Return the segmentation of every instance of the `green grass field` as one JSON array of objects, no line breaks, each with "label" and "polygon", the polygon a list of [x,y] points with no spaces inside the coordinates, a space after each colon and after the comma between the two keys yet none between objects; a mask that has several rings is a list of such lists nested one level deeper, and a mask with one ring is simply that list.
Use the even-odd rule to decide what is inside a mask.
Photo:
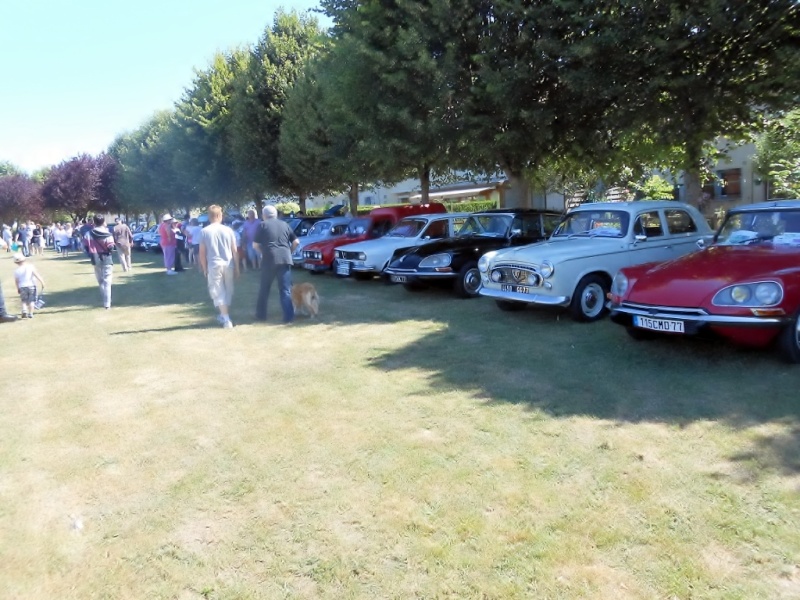
[{"label": "green grass field", "polygon": [[[220,329],[198,272],[165,277],[154,254],[137,254],[134,273],[116,271],[112,310],[104,311],[89,263],[80,257],[61,260],[49,254],[34,261],[47,282],[47,306],[30,321],[0,325],[0,597],[11,599],[161,598],[194,599],[286,598],[787,599],[800,597],[800,367],[785,366],[774,354],[681,339],[636,343],[612,323],[576,324],[558,310],[501,313],[488,299],[458,300],[442,289],[413,294],[378,281],[360,282],[295,272],[295,281],[313,281],[322,297],[321,317],[282,326],[274,290],[267,324],[253,322],[258,274],[245,272],[237,283],[232,330]],[[18,310],[10,254],[0,254],[0,277],[10,309]]]}]

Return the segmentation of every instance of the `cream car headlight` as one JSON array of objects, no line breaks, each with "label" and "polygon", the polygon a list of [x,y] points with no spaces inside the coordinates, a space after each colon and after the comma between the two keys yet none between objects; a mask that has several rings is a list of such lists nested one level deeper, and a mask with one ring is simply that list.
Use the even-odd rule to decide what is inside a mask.
[{"label": "cream car headlight", "polygon": [[554,273],[554,266],[549,260],[543,260],[539,270],[543,278],[547,279],[551,277]]},{"label": "cream car headlight", "polygon": [[744,304],[750,299],[751,295],[750,289],[746,286],[735,286],[731,289],[730,294],[733,301],[738,304]]},{"label": "cream car headlight", "polygon": [[363,261],[365,261],[367,257],[365,253],[364,254],[363,252],[358,254],[358,260]]},{"label": "cream car headlight", "polygon": [[629,285],[629,280],[627,276],[623,273],[619,272],[615,277],[612,283],[611,289],[611,293],[616,296],[620,297],[624,297],[628,289]]},{"label": "cream car headlight", "polygon": [[450,266],[452,258],[450,254],[440,253],[442,254],[435,254],[427,257],[420,261],[419,266],[421,268],[438,268]]},{"label": "cream car headlight", "polygon": [[718,306],[733,306],[754,307],[773,306],[781,302],[783,298],[783,287],[777,282],[767,281],[769,282],[763,282],[733,285],[722,289],[714,296],[712,303]]},{"label": "cream car headlight", "polygon": [[764,282],[756,285],[754,295],[756,299],[763,305],[768,306],[778,304],[782,299],[783,292],[781,286],[774,282]]},{"label": "cream car headlight", "polygon": [[483,273],[487,273],[489,268],[489,264],[494,257],[496,253],[495,251],[491,251],[481,256],[478,262],[478,267],[479,271]]}]

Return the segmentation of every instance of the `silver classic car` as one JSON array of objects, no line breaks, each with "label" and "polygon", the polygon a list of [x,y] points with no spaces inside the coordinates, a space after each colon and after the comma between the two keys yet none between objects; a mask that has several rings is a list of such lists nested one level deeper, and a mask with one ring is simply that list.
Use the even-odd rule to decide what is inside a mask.
[{"label": "silver classic car", "polygon": [[335,249],[335,269],[338,276],[353,276],[358,279],[370,279],[383,271],[396,251],[419,246],[454,236],[467,220],[469,213],[438,213],[427,215],[417,215],[404,218],[383,237],[340,246]]},{"label": "silver classic car", "polygon": [[533,304],[569,307],[570,314],[575,320],[592,321],[600,318],[606,313],[606,298],[614,277],[620,269],[638,264],[667,261],[697,250],[700,244],[711,240],[713,234],[702,214],[693,206],[673,201],[635,201],[585,204],[569,211],[547,242],[489,252],[481,257],[478,265],[481,276],[480,294],[494,299],[502,310],[517,310]]}]

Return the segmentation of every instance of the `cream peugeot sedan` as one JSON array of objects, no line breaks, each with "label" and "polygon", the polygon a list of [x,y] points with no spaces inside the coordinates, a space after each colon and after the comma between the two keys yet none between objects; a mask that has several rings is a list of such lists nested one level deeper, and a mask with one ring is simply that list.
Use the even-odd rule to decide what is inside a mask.
[{"label": "cream peugeot sedan", "polygon": [[567,214],[547,241],[525,246],[489,252],[481,257],[478,265],[481,276],[480,295],[494,298],[499,308],[506,310],[518,310],[530,305],[567,306],[572,317],[580,321],[594,321],[605,315],[606,297],[615,276],[620,269],[638,264],[668,261],[696,250],[712,238],[713,234],[703,215],[692,206],[674,201],[633,201],[583,204]]}]

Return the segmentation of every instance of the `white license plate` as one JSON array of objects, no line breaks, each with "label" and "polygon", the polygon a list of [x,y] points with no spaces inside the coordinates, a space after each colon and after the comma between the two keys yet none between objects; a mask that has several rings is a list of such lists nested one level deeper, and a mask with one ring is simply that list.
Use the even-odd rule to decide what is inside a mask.
[{"label": "white license plate", "polygon": [[308,263],[304,263],[303,267],[309,270],[314,270],[315,266],[315,265]]},{"label": "white license plate", "polygon": [[684,333],[684,323],[681,321],[662,319],[655,319],[647,317],[635,315],[633,319],[633,324],[637,327],[656,331],[672,333]]},{"label": "white license plate", "polygon": [[512,292],[526,294],[530,293],[530,288],[527,286],[521,286],[506,284],[501,284],[501,291],[508,292]]},{"label": "white license plate", "polygon": [[351,266],[349,262],[341,262],[341,261],[337,263],[337,268],[336,272],[340,275],[350,275]]},{"label": "white license plate", "polygon": [[391,275],[390,280],[394,283],[406,283],[407,281],[407,277],[402,275]]}]

